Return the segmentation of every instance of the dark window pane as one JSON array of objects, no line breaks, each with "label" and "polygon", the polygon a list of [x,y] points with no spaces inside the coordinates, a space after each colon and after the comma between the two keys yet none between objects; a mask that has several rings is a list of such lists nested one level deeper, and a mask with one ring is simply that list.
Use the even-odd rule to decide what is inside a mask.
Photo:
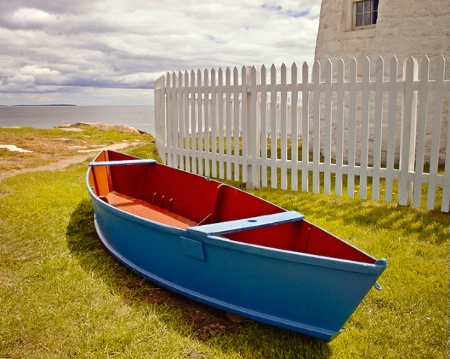
[{"label": "dark window pane", "polygon": [[365,1],[365,7],[364,11],[367,12],[371,12],[372,10],[372,1]]},{"label": "dark window pane", "polygon": [[363,24],[366,25],[368,25],[372,24],[372,14],[370,13],[365,13],[364,16]]},{"label": "dark window pane", "polygon": [[376,24],[377,20],[377,13],[376,11],[372,13],[372,24]]}]

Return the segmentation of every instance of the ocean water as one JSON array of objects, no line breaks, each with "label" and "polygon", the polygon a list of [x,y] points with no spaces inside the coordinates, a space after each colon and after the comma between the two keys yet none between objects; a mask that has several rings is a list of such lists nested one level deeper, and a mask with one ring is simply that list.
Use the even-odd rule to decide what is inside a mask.
[{"label": "ocean water", "polygon": [[155,123],[154,106],[0,106],[0,127],[10,127],[15,126],[40,128],[45,129],[57,127],[61,125],[79,122],[104,122],[110,124],[121,124],[130,126],[155,135]]}]

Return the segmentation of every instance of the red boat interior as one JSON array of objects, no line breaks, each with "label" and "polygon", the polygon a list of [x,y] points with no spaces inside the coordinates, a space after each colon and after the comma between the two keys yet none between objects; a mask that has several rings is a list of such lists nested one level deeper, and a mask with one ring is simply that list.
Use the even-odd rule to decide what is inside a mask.
[{"label": "red boat interior", "polygon": [[[89,177],[90,185],[96,195],[108,203],[129,213],[174,227],[184,229],[188,227],[260,216],[284,212],[285,210],[253,195],[222,183],[175,169],[161,164],[131,164],[115,166],[91,166]],[[300,220],[294,222],[277,224],[272,226],[231,233],[222,236],[232,240],[280,249],[369,263],[374,263],[375,259],[371,257],[305,220]],[[97,157],[96,162],[131,160],[136,158],[112,151],[104,151]]]}]

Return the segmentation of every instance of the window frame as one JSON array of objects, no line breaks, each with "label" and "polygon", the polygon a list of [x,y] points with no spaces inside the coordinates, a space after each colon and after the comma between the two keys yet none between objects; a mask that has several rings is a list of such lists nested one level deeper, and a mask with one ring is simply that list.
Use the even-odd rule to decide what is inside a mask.
[{"label": "window frame", "polygon": [[[379,0],[352,0],[352,6],[351,10],[352,18],[352,30],[357,30],[372,29],[376,27],[377,22],[378,18]],[[364,3],[369,1],[372,3],[373,10],[369,12],[364,12],[364,11],[360,14],[371,14],[372,16],[372,22],[373,20],[373,14],[376,13],[376,17],[374,22],[366,25],[365,24],[357,26],[356,23],[357,13],[357,9],[358,3]]]}]

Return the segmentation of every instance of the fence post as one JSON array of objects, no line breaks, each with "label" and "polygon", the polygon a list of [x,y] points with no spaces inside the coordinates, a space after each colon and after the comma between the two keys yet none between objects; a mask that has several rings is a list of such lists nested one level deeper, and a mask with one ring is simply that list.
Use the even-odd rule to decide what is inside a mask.
[{"label": "fence post", "polygon": [[159,155],[165,164],[166,150],[166,136],[165,132],[166,124],[166,107],[165,84],[165,76],[163,75],[156,80],[154,86],[155,100],[155,135],[156,145]]},{"label": "fence post", "polygon": [[166,81],[167,95],[166,99],[167,103],[167,120],[166,131],[167,157],[165,160],[168,165],[172,167],[178,167],[178,162],[177,158],[178,152],[178,110],[176,106],[176,77],[175,73],[168,73],[166,77]]},{"label": "fence post", "polygon": [[413,191],[413,181],[409,180],[409,172],[414,171],[415,153],[416,126],[417,122],[417,91],[414,90],[413,82],[418,79],[418,61],[411,56],[404,62],[403,77],[405,84],[405,88],[403,96],[402,117],[402,129],[400,149],[400,171],[399,194],[399,204],[405,206],[411,203]]},{"label": "fence post", "polygon": [[245,102],[247,107],[246,112],[247,132],[243,141],[246,141],[247,145],[243,147],[247,150],[243,155],[247,168],[247,174],[246,189],[260,188],[260,174],[258,162],[260,146],[260,112],[259,108],[260,104],[260,94],[258,97],[257,86],[260,82],[259,71],[257,76],[256,68],[254,67],[245,67],[246,85],[246,93],[247,101]]}]

